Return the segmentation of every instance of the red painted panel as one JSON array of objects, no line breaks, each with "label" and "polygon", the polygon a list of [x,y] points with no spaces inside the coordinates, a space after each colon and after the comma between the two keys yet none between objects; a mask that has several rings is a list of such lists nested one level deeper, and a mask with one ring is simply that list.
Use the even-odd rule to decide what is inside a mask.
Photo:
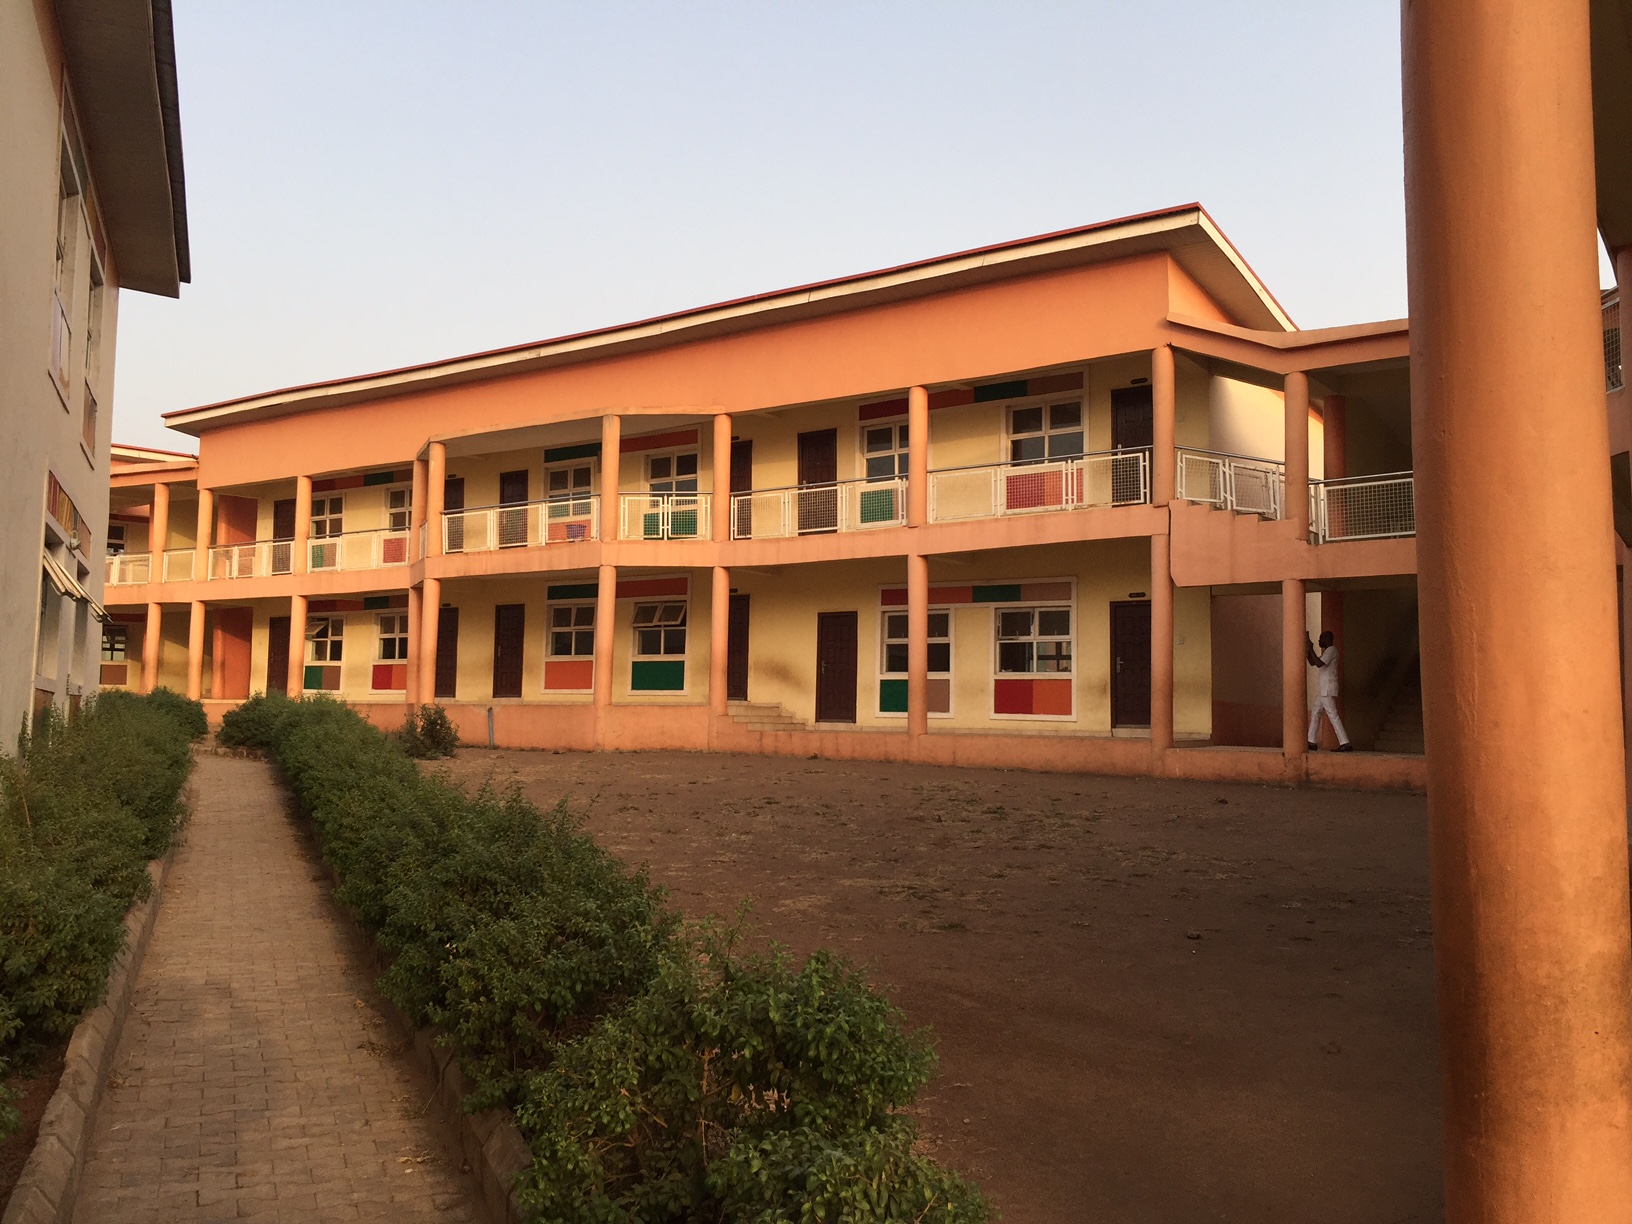
[{"label": "red painted panel", "polygon": [[1028,393],[1033,396],[1054,394],[1058,392],[1081,389],[1083,384],[1082,372],[1077,372],[1045,377],[1034,377],[1028,380]]},{"label": "red painted panel", "polygon": [[407,545],[408,541],[406,536],[386,537],[382,542],[382,564],[400,564],[407,562]]},{"label": "red painted panel", "polygon": [[1033,681],[1029,679],[996,679],[994,683],[994,714],[1033,714]]},{"label": "red painted panel", "polygon": [[573,691],[588,691],[593,689],[593,661],[588,659],[568,659],[564,660],[547,660],[545,665],[544,686],[546,691],[562,692]]},{"label": "red painted panel", "polygon": [[406,664],[378,663],[372,667],[372,689],[379,691],[394,691],[406,689]]},{"label": "red painted panel", "polygon": [[861,421],[874,420],[907,415],[908,409],[908,400],[904,397],[894,399],[874,402],[861,405],[858,416]]},{"label": "red painted panel", "polygon": [[687,595],[689,587],[689,579],[683,575],[679,577],[620,581],[616,584],[616,597],[620,599],[658,596]]},{"label": "red painted panel", "polygon": [[1069,716],[1073,713],[1072,692],[1072,681],[1068,679],[1040,679],[1032,681],[1032,706],[1031,713],[1039,715],[1054,715]]},{"label": "red painted panel", "polygon": [[929,407],[932,411],[937,409],[974,403],[974,393],[972,389],[951,389],[932,393],[929,397]]},{"label": "red painted panel", "polygon": [[212,678],[212,698],[219,700],[241,700],[249,697],[251,680],[250,665],[254,614],[252,608],[217,608],[213,613],[214,624]]},{"label": "red painted panel", "polygon": [[364,611],[364,603],[360,600],[311,600],[308,604],[308,612],[312,614],[357,611]]},{"label": "red painted panel", "polygon": [[905,607],[908,602],[908,591],[904,588],[886,588],[881,593],[881,605],[885,607]]},{"label": "red painted panel", "polygon": [[620,440],[620,453],[628,453],[698,444],[699,431],[695,428],[686,430],[674,431],[668,433],[624,438]]}]

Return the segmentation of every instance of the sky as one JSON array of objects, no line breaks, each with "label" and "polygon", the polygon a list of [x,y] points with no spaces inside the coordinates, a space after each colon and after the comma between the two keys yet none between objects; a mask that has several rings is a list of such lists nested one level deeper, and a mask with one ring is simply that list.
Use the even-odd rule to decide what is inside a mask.
[{"label": "sky", "polygon": [[1404,316],[1406,307],[1397,0],[1126,0],[635,2],[180,0],[174,8],[193,276],[178,300],[121,294],[114,425],[116,441],[195,450],[193,439],[163,429],[160,413],[268,390],[531,341],[1192,201],[1201,202],[1303,328]]}]

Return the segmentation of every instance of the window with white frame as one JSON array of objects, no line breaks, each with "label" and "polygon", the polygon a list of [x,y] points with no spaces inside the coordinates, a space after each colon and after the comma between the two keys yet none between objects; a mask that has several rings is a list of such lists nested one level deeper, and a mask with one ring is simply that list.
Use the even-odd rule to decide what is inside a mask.
[{"label": "window with white frame", "polygon": [[586,516],[590,513],[590,499],[593,489],[593,464],[583,463],[549,469],[546,475],[547,492],[552,518]]},{"label": "window with white frame", "polygon": [[101,643],[101,661],[105,663],[120,663],[127,661],[128,635],[128,626],[117,624],[104,624],[102,628]]},{"label": "window with white frame", "polygon": [[[908,614],[903,611],[886,611],[883,616],[881,672],[887,676],[908,674]],[[951,616],[948,610],[930,610],[928,617],[928,674],[933,677],[948,677],[951,672]]]},{"label": "window with white frame", "polygon": [[1044,405],[1037,404],[1014,407],[1009,410],[1010,462],[1025,463],[1072,458],[1083,454],[1085,439],[1081,401],[1077,400]]},{"label": "window with white frame", "polygon": [[870,480],[884,480],[907,475],[909,469],[908,424],[904,421],[898,423],[870,424],[863,426],[862,436],[866,477]]},{"label": "window with white frame", "polygon": [[635,658],[679,658],[686,654],[687,603],[683,601],[636,603],[633,614],[634,654]]},{"label": "window with white frame", "polygon": [[412,491],[410,486],[388,489],[387,496],[387,521],[389,530],[393,532],[401,532],[409,530],[411,521],[412,502]]},{"label": "window with white frame", "polygon": [[554,658],[593,657],[595,637],[595,603],[579,603],[575,604],[551,604],[549,612],[548,656]]},{"label": "window with white frame", "polygon": [[406,661],[408,657],[408,614],[404,612],[390,612],[378,616],[378,660],[384,662]]},{"label": "window with white frame", "polygon": [[995,613],[996,633],[997,672],[1004,675],[1029,675],[1071,673],[1073,646],[1071,609],[1067,607],[1002,607]]},{"label": "window with white frame", "polygon": [[126,551],[126,528],[124,524],[110,524],[107,529],[106,553],[110,556],[121,555]]},{"label": "window with white frame", "polygon": [[343,496],[331,496],[324,498],[314,498],[312,503],[311,538],[318,539],[336,537],[342,534],[343,514]]},{"label": "window with white frame", "polygon": [[308,664],[341,663],[344,627],[344,617],[317,616],[308,618],[306,631],[307,659]]},{"label": "window with white frame", "polygon": [[647,460],[647,480],[648,490],[653,493],[694,493],[698,491],[698,453],[695,451],[648,455]]}]

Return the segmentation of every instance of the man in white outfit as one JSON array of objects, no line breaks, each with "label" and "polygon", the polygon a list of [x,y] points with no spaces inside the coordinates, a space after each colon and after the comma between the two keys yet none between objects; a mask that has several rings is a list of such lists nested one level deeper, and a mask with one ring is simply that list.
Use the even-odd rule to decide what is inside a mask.
[{"label": "man in white outfit", "polygon": [[1338,665],[1339,652],[1335,646],[1334,634],[1328,630],[1320,635],[1318,653],[1314,643],[1306,636],[1307,663],[1319,670],[1318,697],[1311,713],[1307,735],[1309,751],[1318,751],[1317,739],[1320,719],[1324,711],[1339,742],[1338,752],[1352,751],[1352,746],[1338,711],[1336,701],[1339,692]]}]

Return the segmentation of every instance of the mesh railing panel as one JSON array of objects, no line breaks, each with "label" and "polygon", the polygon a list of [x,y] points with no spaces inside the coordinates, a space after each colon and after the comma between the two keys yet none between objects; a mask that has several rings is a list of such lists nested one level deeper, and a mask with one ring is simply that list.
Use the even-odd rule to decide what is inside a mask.
[{"label": "mesh railing panel", "polygon": [[1223,508],[1226,503],[1226,485],[1224,460],[1217,456],[1195,454],[1181,451],[1178,456],[1176,494],[1182,500]]},{"label": "mesh railing panel", "polygon": [[1320,486],[1320,536],[1325,541],[1361,540],[1411,536],[1416,530],[1414,507],[1414,479],[1408,475],[1327,483]]},{"label": "mesh railing panel", "polygon": [[1621,344],[1621,331],[1619,323],[1619,304],[1617,300],[1602,307],[1602,324],[1606,385],[1608,390],[1620,390],[1623,386],[1623,378]]},{"label": "mesh railing panel", "polygon": [[196,553],[191,549],[167,551],[164,555],[162,581],[190,581],[194,578]]},{"label": "mesh railing panel", "polygon": [[106,557],[105,585],[120,585],[145,584],[151,580],[152,565],[150,554],[117,554]]},{"label": "mesh railing panel", "polygon": [[992,516],[997,512],[995,491],[999,468],[974,468],[973,469],[938,471],[930,474],[932,512],[936,521],[953,521]]},{"label": "mesh railing panel", "polygon": [[1232,464],[1230,471],[1230,503],[1232,508],[1240,512],[1255,513],[1267,518],[1279,518],[1284,476],[1278,468],[1243,464]]}]

